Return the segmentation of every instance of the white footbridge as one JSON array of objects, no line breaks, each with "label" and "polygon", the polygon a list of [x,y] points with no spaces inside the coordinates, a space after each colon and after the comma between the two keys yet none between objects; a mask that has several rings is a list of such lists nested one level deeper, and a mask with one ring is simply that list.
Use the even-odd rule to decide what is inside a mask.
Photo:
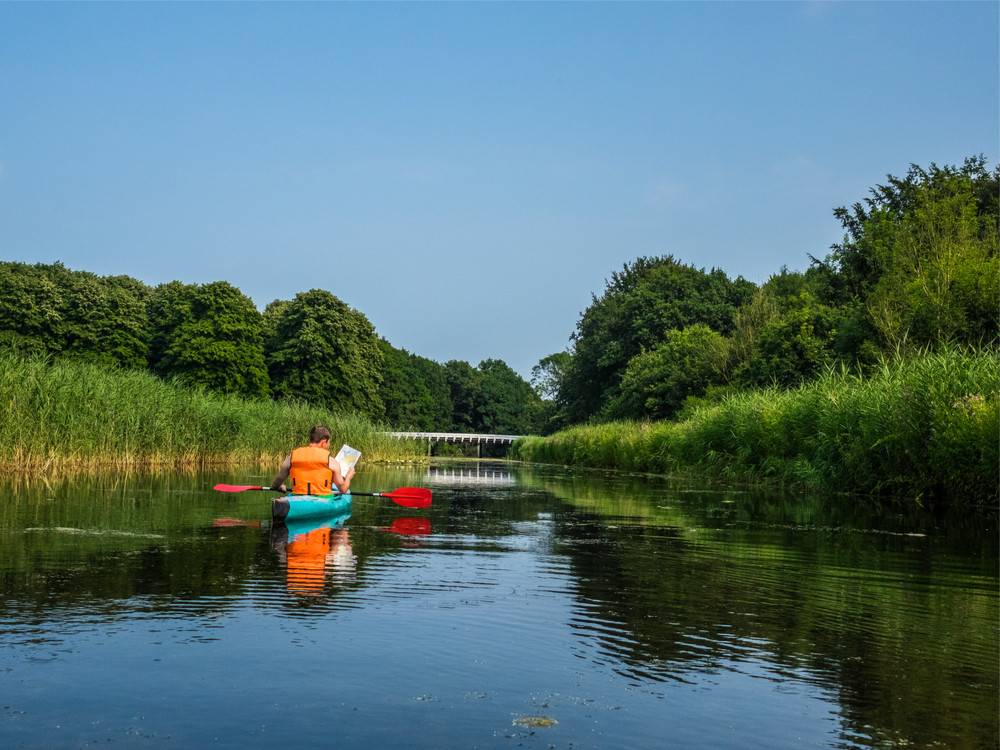
[{"label": "white footbridge", "polygon": [[426,440],[432,442],[464,443],[487,444],[492,443],[509,445],[523,436],[517,435],[485,434],[459,433],[429,432],[390,432],[390,436],[408,439]]},{"label": "white footbridge", "polygon": [[432,444],[436,442],[459,443],[469,443],[476,444],[476,455],[481,457],[482,445],[487,444],[510,445],[522,436],[516,435],[488,434],[458,433],[430,432],[391,432],[390,435],[398,438],[428,441],[428,455],[430,455]]}]

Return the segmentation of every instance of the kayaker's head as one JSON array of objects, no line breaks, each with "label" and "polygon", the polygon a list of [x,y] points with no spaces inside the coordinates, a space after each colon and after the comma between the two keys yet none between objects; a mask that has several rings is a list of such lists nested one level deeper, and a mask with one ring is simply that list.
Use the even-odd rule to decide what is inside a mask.
[{"label": "kayaker's head", "polygon": [[[310,445],[319,445],[325,441],[327,445],[331,437],[331,432],[328,427],[321,425],[313,426],[310,432]],[[327,446],[319,446],[323,448]]]}]

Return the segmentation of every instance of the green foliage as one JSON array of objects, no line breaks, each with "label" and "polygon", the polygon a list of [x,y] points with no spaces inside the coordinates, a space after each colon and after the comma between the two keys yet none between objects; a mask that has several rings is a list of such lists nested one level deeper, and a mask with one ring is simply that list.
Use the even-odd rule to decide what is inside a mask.
[{"label": "green foliage", "polygon": [[[103,278],[55,265],[0,263],[0,349],[151,370],[166,379],[231,396],[292,398],[421,430],[545,434],[569,424],[609,418],[645,420],[683,417],[685,428],[653,426],[643,438],[656,442],[661,471],[686,464],[740,466],[751,474],[823,482],[829,473],[822,461],[797,458],[788,467],[754,440],[774,440],[767,414],[756,413],[719,431],[718,439],[739,434],[746,442],[734,453],[686,440],[692,420],[763,387],[780,386],[794,393],[824,380],[835,367],[851,378],[883,369],[887,352],[907,356],[957,344],[992,351],[1000,339],[1000,231],[1000,169],[988,173],[982,156],[957,167],[911,167],[906,176],[875,187],[866,201],[834,211],[848,233],[827,258],[800,273],[783,269],[759,289],[745,280],[683,264],[671,256],[638,259],[615,274],[579,319],[571,351],[544,357],[532,371],[533,389],[500,360],[438,364],[380,341],[368,319],[325,291],[315,290],[270,304],[262,317],[248,298],[224,281],[206,285],[164,284],[153,290],[125,276]],[[976,433],[993,402],[977,390],[951,399],[962,407],[935,417],[952,435]],[[619,465],[632,466],[633,431],[615,428],[618,449],[574,447],[580,456],[614,456]],[[787,414],[799,414],[809,430],[789,431],[807,441],[821,428],[811,416],[818,398],[810,395],[780,413],[781,425],[799,424]],[[859,471],[888,476],[860,461],[861,448],[854,444]],[[879,486],[906,487],[901,474]],[[941,385],[930,381],[921,387],[931,393]]]},{"label": "green foliage", "polygon": [[478,365],[479,376],[474,402],[474,431],[490,434],[527,434],[533,432],[540,407],[540,399],[527,382],[501,360],[487,359]]},{"label": "green foliage", "polygon": [[430,398],[429,409],[426,413],[425,429],[433,431],[449,431],[452,426],[453,405],[451,399],[451,393],[444,366],[437,362],[422,356],[410,354],[411,361],[417,377],[427,390]]},{"label": "green foliage", "polygon": [[261,398],[272,392],[276,397],[301,399],[332,409],[355,411],[372,418],[387,417],[395,426],[432,431],[530,430],[539,422],[540,401],[524,381],[502,363],[487,360],[484,372],[458,361],[445,366],[379,341],[368,319],[327,292],[316,290],[270,304],[262,317],[248,297],[226,282],[198,285],[175,281],[152,289],[126,276],[100,278],[91,273],[70,271],[61,265],[0,263],[0,347],[26,355],[37,354],[148,370],[161,378],[221,395]]},{"label": "green foliage", "polygon": [[453,407],[452,420],[452,430],[459,432],[474,432],[476,421],[476,401],[479,384],[480,373],[467,362],[459,360],[452,360],[444,364],[445,372],[445,378]]},{"label": "green foliage", "polygon": [[261,316],[252,301],[227,282],[218,282],[202,285],[187,285],[175,281],[155,288],[149,303],[152,335],[150,346],[149,363],[151,371],[166,379],[176,378],[187,385],[204,388],[215,393],[259,398],[267,395],[269,386],[267,370],[264,365],[261,335]]},{"label": "green foliage", "polygon": [[970,185],[956,177],[939,187],[930,187],[918,194],[912,211],[896,227],[890,241],[879,247],[878,263],[885,270],[870,292],[866,307],[874,325],[888,347],[897,347],[905,342],[919,346],[946,341],[969,343],[994,340],[997,335],[997,291],[1000,287],[1000,261],[997,256],[997,234],[995,224],[985,225],[977,215],[974,196]]},{"label": "green foliage", "polygon": [[444,368],[437,363],[396,348],[383,339],[378,339],[384,360],[379,394],[385,406],[385,419],[397,429],[423,431],[448,431],[451,427],[451,395],[446,381]]},{"label": "green foliage", "polygon": [[378,392],[384,406],[385,419],[391,425],[400,430],[415,430],[424,429],[422,414],[425,402],[429,400],[429,393],[424,385],[417,380],[408,352],[394,347],[384,339],[379,338],[378,344],[383,356],[382,378]]},{"label": "green foliage", "polygon": [[673,418],[689,397],[702,397],[710,386],[723,384],[727,378],[729,342],[704,324],[695,324],[684,329],[668,331],[663,342],[633,358],[630,362],[623,378],[619,396],[608,406],[608,416],[619,419],[664,419]]},{"label": "green foliage", "polygon": [[843,242],[835,247],[829,262],[862,305],[880,348],[891,349],[904,345],[919,347],[949,341],[976,344],[994,341],[998,335],[997,300],[1000,277],[998,262],[998,180],[1000,169],[988,173],[983,156],[967,159],[962,168],[931,166],[927,171],[913,164],[904,179],[889,175],[887,184],[874,187],[869,198],[849,210],[841,206],[835,212],[848,233]]},{"label": "green foliage", "polygon": [[816,379],[792,389],[774,388],[737,391],[718,402],[691,409],[680,422],[636,423],[623,422],[574,427],[546,438],[527,438],[514,445],[513,456],[521,460],[662,473],[688,472],[739,481],[774,482],[799,487],[928,499],[960,505],[996,504],[1000,490],[1000,364],[995,351],[943,347],[935,352],[923,351],[911,356],[884,357],[867,375],[831,367]]},{"label": "green foliage", "polygon": [[147,364],[148,341],[150,336],[150,329],[146,306],[153,290],[129,276],[121,275],[103,278],[105,303],[108,313],[102,320],[98,335],[99,351],[114,364],[135,368],[145,368]]},{"label": "green foliage", "polygon": [[531,385],[541,400],[538,414],[535,420],[535,428],[532,432],[545,435],[566,427],[568,423],[565,412],[558,399],[563,380],[572,363],[572,356],[570,352],[563,351],[544,357],[532,368]]},{"label": "green foliage", "polygon": [[24,353],[37,354],[60,351],[64,343],[59,338],[58,329],[61,318],[61,298],[57,287],[41,266],[29,266],[25,264],[3,262],[0,267],[0,342],[7,346],[15,346]]},{"label": "green foliage", "polygon": [[353,410],[372,418],[382,418],[385,410],[379,392],[383,369],[383,353],[373,326],[363,314],[351,308],[327,291],[315,289],[298,295],[291,301],[273,303],[266,308],[264,328],[271,333],[265,345],[265,355],[275,397],[300,399],[335,410]]},{"label": "green foliage", "polygon": [[571,363],[561,382],[559,398],[572,421],[582,421],[600,412],[606,403],[617,397],[621,381],[632,358],[662,342],[668,331],[700,323],[723,335],[729,335],[733,328],[735,311],[753,294],[754,285],[740,278],[733,282],[721,270],[713,269],[709,272],[682,263],[670,256],[654,258],[642,257],[613,275],[601,298],[596,297],[578,322]]},{"label": "green foliage", "polygon": [[4,405],[0,422],[0,464],[17,470],[98,468],[108,466],[196,465],[266,460],[270,469],[290,448],[301,444],[313,424],[327,424],[337,438],[361,450],[368,460],[404,460],[422,455],[422,448],[384,435],[382,426],[354,414],[343,414],[305,403],[224,397],[186,386],[178,380],[167,382],[147,372],[109,368],[85,362],[20,356],[10,351],[0,352],[0,404]]},{"label": "green foliage", "polygon": [[531,384],[540,398],[544,399],[553,400],[557,397],[562,380],[570,365],[573,356],[568,352],[564,351],[555,353],[541,359],[532,369]]},{"label": "green foliage", "polygon": [[820,303],[808,292],[803,291],[798,296],[790,297],[775,303],[776,314],[762,324],[756,333],[754,343],[744,359],[737,367],[734,374],[735,381],[747,386],[763,386],[773,384],[790,386],[817,376],[835,360],[834,343],[842,313]]},{"label": "green foliage", "polygon": [[50,354],[130,367],[145,367],[148,335],[146,304],[150,291],[145,285],[126,277],[99,277],[93,274],[68,270],[61,263],[32,265],[4,262],[0,266],[0,346],[11,346],[26,354]]}]

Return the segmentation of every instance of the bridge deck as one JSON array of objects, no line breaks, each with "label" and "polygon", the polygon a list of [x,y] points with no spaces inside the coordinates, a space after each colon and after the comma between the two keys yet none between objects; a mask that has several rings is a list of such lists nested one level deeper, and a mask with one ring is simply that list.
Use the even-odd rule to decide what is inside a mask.
[{"label": "bridge deck", "polygon": [[391,436],[410,439],[427,440],[431,442],[438,442],[461,443],[465,442],[482,444],[486,443],[511,444],[522,436],[514,435],[456,433],[429,432],[390,432]]}]

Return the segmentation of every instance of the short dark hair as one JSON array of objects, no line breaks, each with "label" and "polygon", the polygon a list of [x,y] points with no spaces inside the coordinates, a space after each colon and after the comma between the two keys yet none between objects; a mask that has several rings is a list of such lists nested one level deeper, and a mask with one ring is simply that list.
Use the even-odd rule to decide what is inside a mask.
[{"label": "short dark hair", "polygon": [[331,437],[331,430],[327,427],[322,425],[318,425],[311,428],[310,433],[310,443],[317,443],[323,440],[329,440]]}]

